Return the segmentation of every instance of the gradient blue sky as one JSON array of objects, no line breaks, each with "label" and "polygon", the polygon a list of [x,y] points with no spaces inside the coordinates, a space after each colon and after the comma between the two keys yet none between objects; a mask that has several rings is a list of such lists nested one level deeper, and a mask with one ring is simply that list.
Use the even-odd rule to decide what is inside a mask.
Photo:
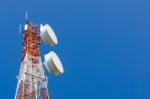
[{"label": "gradient blue sky", "polygon": [[29,19],[36,23],[50,24],[53,28],[57,35],[59,42],[58,46],[52,47],[45,45],[41,45],[41,55],[43,60],[43,55],[52,50],[58,54],[64,66],[65,72],[62,76],[56,77],[47,73],[49,80],[49,91],[52,99],[150,99],[150,0],[2,0],[0,2],[0,65],[1,69],[0,70],[0,95],[1,99],[12,99],[14,98],[17,82],[16,77],[19,71],[20,67],[22,49],[21,44],[22,43],[21,34],[19,34],[19,23],[24,24],[25,18],[25,12],[27,9]]}]

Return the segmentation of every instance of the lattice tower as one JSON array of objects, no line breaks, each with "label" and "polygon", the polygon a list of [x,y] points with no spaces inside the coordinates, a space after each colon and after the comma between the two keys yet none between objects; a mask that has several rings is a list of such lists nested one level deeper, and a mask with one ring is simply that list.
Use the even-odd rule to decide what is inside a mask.
[{"label": "lattice tower", "polygon": [[40,38],[39,34],[40,32],[40,26],[31,22],[27,22],[26,27],[27,29],[23,31],[22,35],[23,37],[23,47],[22,58],[20,72],[18,78],[18,82],[15,97],[15,99],[49,99],[49,97],[47,85],[47,78],[44,74],[44,71],[41,60],[39,46],[41,41]]}]

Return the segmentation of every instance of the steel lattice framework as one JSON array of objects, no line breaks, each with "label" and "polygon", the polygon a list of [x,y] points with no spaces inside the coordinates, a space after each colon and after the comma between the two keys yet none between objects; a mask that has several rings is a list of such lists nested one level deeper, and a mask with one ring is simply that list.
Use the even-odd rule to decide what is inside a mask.
[{"label": "steel lattice framework", "polygon": [[21,66],[18,78],[18,82],[15,97],[15,99],[49,99],[49,97],[47,85],[47,78],[44,74],[44,71],[41,60],[39,46],[41,41],[40,38],[39,34],[40,32],[40,26],[38,24],[34,24],[31,22],[27,22],[27,29],[23,31],[22,35],[23,37],[23,46],[22,59]]}]

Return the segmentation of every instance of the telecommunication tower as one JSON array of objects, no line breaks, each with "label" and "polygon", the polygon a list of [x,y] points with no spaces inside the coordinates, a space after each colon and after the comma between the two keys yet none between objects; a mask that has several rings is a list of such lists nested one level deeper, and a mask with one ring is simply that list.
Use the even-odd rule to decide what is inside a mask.
[{"label": "telecommunication tower", "polygon": [[42,63],[40,55],[40,52],[39,45],[42,43],[48,44],[52,46],[57,44],[58,43],[57,38],[54,32],[51,27],[47,24],[43,26],[44,25],[35,24],[28,20],[27,20],[22,33],[23,42],[22,45],[23,47],[21,65],[19,75],[17,76],[18,82],[16,90],[15,99],[50,99],[47,86],[48,84],[48,79],[46,75],[45,77],[45,70],[46,70],[53,74],[57,76],[58,75],[64,72],[61,61],[60,60],[56,53],[52,51],[45,55],[44,57],[45,61]]}]

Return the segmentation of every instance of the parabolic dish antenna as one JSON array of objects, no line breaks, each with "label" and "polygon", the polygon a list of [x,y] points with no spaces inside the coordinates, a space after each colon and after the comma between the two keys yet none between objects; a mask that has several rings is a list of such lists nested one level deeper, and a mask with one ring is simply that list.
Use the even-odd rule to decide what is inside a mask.
[{"label": "parabolic dish antenna", "polygon": [[44,26],[41,25],[40,30],[41,31],[40,36],[43,42],[47,44],[54,45],[56,45],[58,43],[57,38],[54,32],[51,27],[47,24]]},{"label": "parabolic dish antenna", "polygon": [[62,64],[59,58],[55,52],[51,51],[51,52],[47,54],[44,56],[45,60],[44,64],[47,70],[57,76],[58,75],[63,73],[64,71]]}]

